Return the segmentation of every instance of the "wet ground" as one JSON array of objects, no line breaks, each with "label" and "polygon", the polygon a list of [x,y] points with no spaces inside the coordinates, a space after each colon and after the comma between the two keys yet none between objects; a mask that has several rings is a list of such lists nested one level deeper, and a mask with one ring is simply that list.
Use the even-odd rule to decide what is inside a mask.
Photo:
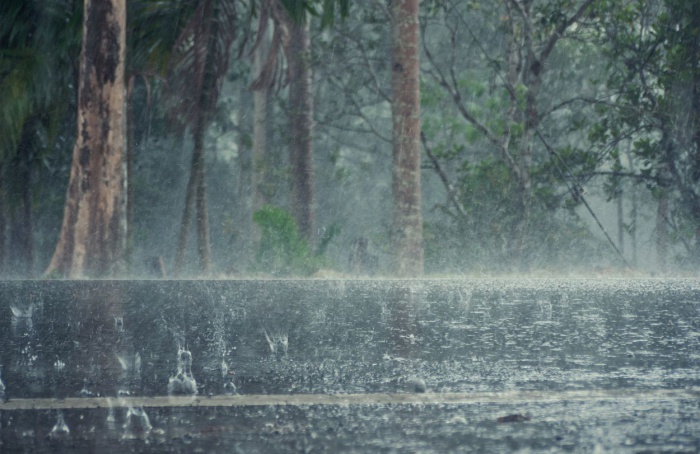
[{"label": "wet ground", "polygon": [[[447,452],[451,451],[696,452],[700,449],[700,284],[692,280],[581,280],[305,281],[20,281],[0,283],[0,358],[7,402],[0,405],[0,448],[5,452],[287,452],[310,451],[387,452]],[[187,401],[191,396],[142,400],[175,392],[186,394],[190,383],[201,406]],[[338,403],[328,399],[336,396],[351,396]]]}]

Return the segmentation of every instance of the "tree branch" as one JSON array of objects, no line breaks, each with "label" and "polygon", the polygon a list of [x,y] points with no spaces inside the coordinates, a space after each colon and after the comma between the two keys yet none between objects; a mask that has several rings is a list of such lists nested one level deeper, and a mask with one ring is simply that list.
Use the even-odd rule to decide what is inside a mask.
[{"label": "tree branch", "polygon": [[432,151],[431,147],[428,145],[427,140],[423,132],[421,132],[421,140],[428,156],[435,170],[446,189],[448,198],[453,204],[461,216],[466,219],[467,215],[466,210],[459,200],[456,194],[456,188],[450,183],[447,175]]}]

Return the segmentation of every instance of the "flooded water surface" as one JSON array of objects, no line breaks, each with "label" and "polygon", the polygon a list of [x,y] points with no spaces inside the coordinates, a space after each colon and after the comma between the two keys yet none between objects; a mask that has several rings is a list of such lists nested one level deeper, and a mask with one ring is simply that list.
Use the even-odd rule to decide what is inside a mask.
[{"label": "flooded water surface", "polygon": [[696,452],[700,447],[700,284],[692,280],[483,280],[205,281],[8,281],[0,284],[0,449],[12,451],[64,452],[294,452],[310,450],[372,452],[395,451],[422,452],[531,450],[535,451]]}]

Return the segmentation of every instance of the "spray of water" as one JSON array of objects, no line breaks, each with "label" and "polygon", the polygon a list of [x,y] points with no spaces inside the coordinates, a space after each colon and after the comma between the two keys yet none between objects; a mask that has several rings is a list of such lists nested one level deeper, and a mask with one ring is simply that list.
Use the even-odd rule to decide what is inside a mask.
[{"label": "spray of water", "polygon": [[168,387],[167,387],[169,395],[193,395],[197,394],[197,386],[195,378],[193,377],[191,368],[192,364],[192,356],[190,351],[179,346],[178,345],[177,368],[177,373],[173,376],[169,378]]},{"label": "spray of water", "polygon": [[48,435],[50,438],[59,439],[68,437],[70,433],[70,429],[66,423],[62,412],[58,412],[56,424],[52,428]]}]

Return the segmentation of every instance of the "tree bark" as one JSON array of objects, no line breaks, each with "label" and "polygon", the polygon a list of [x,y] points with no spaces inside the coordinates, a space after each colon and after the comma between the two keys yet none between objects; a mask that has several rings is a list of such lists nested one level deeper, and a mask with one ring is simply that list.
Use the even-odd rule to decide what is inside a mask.
[{"label": "tree bark", "polygon": [[46,273],[74,278],[84,276],[99,277],[114,276],[120,271],[125,245],[124,168],[123,164],[124,142],[124,102],[125,90],[124,77],[126,6],[126,0],[84,0],[83,34],[78,93],[77,138],[73,153],[73,157],[60,238]]},{"label": "tree bark", "polygon": [[419,0],[393,0],[391,4],[392,38],[392,114],[393,160],[392,177],[393,211],[392,239],[394,254],[393,272],[398,276],[405,277],[422,275],[424,269],[423,234],[421,202],[420,147],[420,130],[419,41]]},{"label": "tree bark", "polygon": [[298,225],[300,233],[313,244],[314,238],[315,210],[313,155],[312,137],[313,129],[313,104],[312,91],[311,48],[309,30],[309,18],[303,23],[292,23],[290,28],[289,63],[289,117],[290,139],[291,187],[291,211]]}]

